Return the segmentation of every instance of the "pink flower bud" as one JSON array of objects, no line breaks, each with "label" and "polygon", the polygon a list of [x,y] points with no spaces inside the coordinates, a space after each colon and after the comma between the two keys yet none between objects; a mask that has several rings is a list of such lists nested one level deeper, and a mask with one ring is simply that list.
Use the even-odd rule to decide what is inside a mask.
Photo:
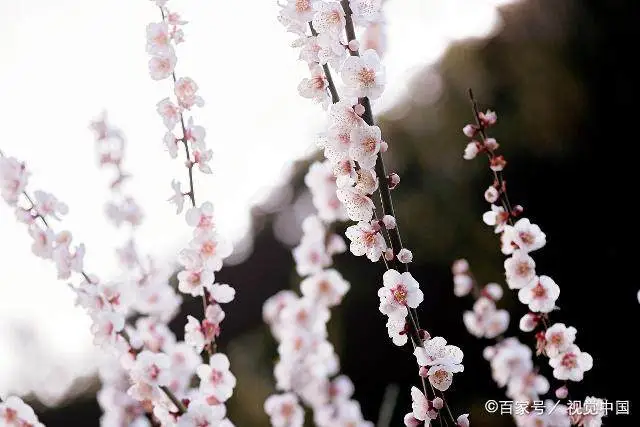
[{"label": "pink flower bud", "polygon": [[489,298],[494,301],[497,301],[501,299],[503,295],[503,290],[501,286],[499,284],[495,283],[488,283],[484,288],[482,292],[483,294]]},{"label": "pink flower bud", "polygon": [[412,252],[406,248],[402,248],[397,255],[398,260],[402,263],[405,264],[412,262],[413,256]]},{"label": "pink flower bud", "polygon": [[350,51],[351,50],[353,52],[358,51],[359,47],[359,43],[356,39],[349,41],[348,46]]},{"label": "pink flower bud", "polygon": [[385,251],[384,256],[387,261],[392,261],[394,258],[394,254],[392,249],[390,248],[389,248]]},{"label": "pink flower bud", "polygon": [[512,216],[516,217],[522,214],[524,210],[524,209],[521,205],[517,205],[512,208]]},{"label": "pink flower bud", "polygon": [[494,151],[498,149],[499,145],[495,139],[493,138],[487,138],[485,141],[485,147],[490,151]]},{"label": "pink flower bud", "polygon": [[503,156],[501,155],[499,156],[493,157],[490,161],[490,167],[493,171],[498,172],[503,170],[507,163]]},{"label": "pink flower bud", "polygon": [[444,402],[442,398],[438,397],[436,397],[432,402],[434,408],[438,409],[442,409],[444,406]]},{"label": "pink flower bud", "polygon": [[400,176],[396,173],[391,173],[387,178],[390,191],[391,190],[393,190],[400,182]]},{"label": "pink flower bud", "polygon": [[469,264],[467,260],[465,259],[457,259],[452,265],[452,273],[455,275],[467,273],[469,269]]},{"label": "pink flower bud", "polygon": [[498,191],[494,186],[489,186],[491,187],[488,187],[484,194],[484,196],[485,200],[489,203],[494,203],[498,200],[499,196],[499,192]]},{"label": "pink flower bud", "polygon": [[426,329],[420,329],[418,332],[419,336],[421,341],[427,341],[431,339],[431,336]]},{"label": "pink flower bud", "polygon": [[365,110],[364,106],[363,105],[358,103],[354,107],[354,111],[357,115],[361,116],[364,114]]},{"label": "pink flower bud", "polygon": [[525,332],[530,332],[534,330],[537,326],[539,321],[539,317],[535,314],[531,313],[526,313],[521,319],[519,323],[520,329]]},{"label": "pink flower bud", "polygon": [[382,222],[383,222],[386,229],[395,229],[396,227],[396,221],[394,217],[390,215],[386,215],[382,218]]},{"label": "pink flower bud", "polygon": [[494,111],[488,110],[484,113],[480,112],[478,115],[481,123],[486,127],[491,126],[495,124],[497,120],[497,115]]},{"label": "pink flower bud", "polygon": [[563,399],[567,398],[568,394],[568,389],[566,385],[565,386],[559,387],[555,392],[556,397],[559,399]]},{"label": "pink flower bud", "polygon": [[428,377],[428,367],[425,366],[421,366],[419,370],[419,375],[424,378]]},{"label": "pink flower bud", "polygon": [[384,152],[388,151],[388,143],[386,141],[382,141],[380,145],[380,152],[384,153]]},{"label": "pink flower bud", "polygon": [[475,158],[479,152],[479,145],[477,142],[473,141],[466,146],[464,151],[463,158],[466,160],[470,160]]},{"label": "pink flower bud", "polygon": [[476,126],[471,124],[468,124],[463,128],[463,132],[467,137],[472,138],[474,137],[477,131],[478,130]]},{"label": "pink flower bud", "polygon": [[469,427],[470,425],[470,423],[468,417],[469,414],[463,414],[458,417],[456,421],[458,427]]}]

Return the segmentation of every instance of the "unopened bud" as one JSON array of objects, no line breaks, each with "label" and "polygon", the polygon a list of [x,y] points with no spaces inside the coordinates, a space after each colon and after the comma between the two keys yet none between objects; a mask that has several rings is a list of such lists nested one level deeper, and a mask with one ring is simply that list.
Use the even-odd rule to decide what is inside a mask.
[{"label": "unopened bud", "polygon": [[354,111],[357,115],[361,116],[364,114],[365,110],[364,106],[361,104],[359,103],[354,106]]},{"label": "unopened bud", "polygon": [[358,51],[359,47],[359,43],[356,39],[352,39],[354,40],[349,41],[348,46],[350,51],[354,52]]},{"label": "unopened bud", "polygon": [[567,398],[568,394],[568,389],[566,385],[559,388],[555,391],[555,394],[558,399],[563,399]]},{"label": "unopened bud", "polygon": [[391,190],[395,189],[400,182],[400,176],[396,173],[392,173],[387,177],[388,185],[389,189]]}]

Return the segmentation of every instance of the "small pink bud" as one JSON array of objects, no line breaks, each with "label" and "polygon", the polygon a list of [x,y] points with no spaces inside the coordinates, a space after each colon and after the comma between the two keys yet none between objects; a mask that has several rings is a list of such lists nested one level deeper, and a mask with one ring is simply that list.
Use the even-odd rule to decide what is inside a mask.
[{"label": "small pink bud", "polygon": [[394,254],[392,249],[390,248],[389,248],[385,251],[384,256],[387,261],[392,261],[394,258]]},{"label": "small pink bud", "polygon": [[463,132],[467,137],[472,138],[474,137],[477,131],[478,130],[476,126],[471,124],[468,124],[463,128]]},{"label": "small pink bud", "polygon": [[458,417],[456,421],[457,422],[457,426],[462,427],[469,427],[470,425],[469,419],[468,418],[468,414],[463,414]]},{"label": "small pink bud", "polygon": [[442,409],[444,406],[444,402],[442,398],[438,397],[436,397],[432,402],[434,408],[438,409]]},{"label": "small pink bud", "polygon": [[517,205],[512,208],[512,216],[516,217],[522,214],[524,210],[524,209],[521,205]]},{"label": "small pink bud", "polygon": [[384,153],[384,152],[388,151],[388,149],[389,147],[387,142],[386,141],[382,141],[380,147],[380,152]]},{"label": "small pink bud", "polygon": [[427,341],[431,339],[431,335],[425,329],[421,329],[418,331],[421,341]]},{"label": "small pink bud", "polygon": [[559,399],[563,399],[567,398],[568,394],[568,389],[566,385],[565,386],[559,387],[555,392],[556,397]]},{"label": "small pink bud", "polygon": [[503,295],[503,290],[501,286],[499,284],[495,283],[488,283],[484,288],[482,292],[483,294],[489,298],[494,301],[497,301],[501,299]]},{"label": "small pink bud", "polygon": [[457,259],[452,265],[452,273],[455,275],[466,273],[468,272],[469,268],[469,264],[467,260],[465,259]]},{"label": "small pink bud", "polygon": [[419,375],[424,378],[428,377],[428,368],[425,366],[421,366],[419,370]]},{"label": "small pink bud", "polygon": [[464,151],[463,158],[466,160],[471,160],[475,158],[479,152],[479,145],[477,142],[473,141],[466,146]]},{"label": "small pink bud", "polygon": [[382,221],[386,229],[395,229],[397,224],[396,225],[396,221],[394,217],[390,215],[385,215],[382,219]]},{"label": "small pink bud", "polygon": [[495,139],[493,138],[487,138],[485,141],[485,147],[490,151],[495,151],[497,148],[498,150],[499,145]]},{"label": "small pink bud", "polygon": [[485,191],[484,196],[485,200],[489,203],[494,203],[498,200],[499,196],[499,192],[498,191],[494,186],[491,186]]},{"label": "small pink bud", "polygon": [[402,263],[405,264],[412,262],[413,256],[412,252],[406,248],[402,248],[397,255],[398,260]]},{"label": "small pink bud", "polygon": [[490,162],[490,167],[493,171],[498,172],[502,171],[506,165],[507,163],[503,156],[501,154],[500,156],[496,156],[491,159]]},{"label": "small pink bud", "polygon": [[354,52],[358,51],[359,47],[359,43],[356,39],[349,41],[348,46],[350,51]]},{"label": "small pink bud", "polygon": [[357,115],[361,116],[364,114],[365,110],[365,107],[361,104],[359,103],[354,106],[354,111]]},{"label": "small pink bud", "polygon": [[488,110],[484,113],[480,112],[478,115],[481,123],[486,127],[491,126],[495,124],[497,120],[497,115],[494,111]]},{"label": "small pink bud", "polygon": [[537,326],[539,321],[539,316],[535,314],[531,313],[526,313],[521,319],[519,323],[520,329],[525,332],[530,332],[534,330]]},{"label": "small pink bud", "polygon": [[395,189],[400,182],[400,176],[396,173],[392,173],[387,177],[389,189],[391,190]]}]

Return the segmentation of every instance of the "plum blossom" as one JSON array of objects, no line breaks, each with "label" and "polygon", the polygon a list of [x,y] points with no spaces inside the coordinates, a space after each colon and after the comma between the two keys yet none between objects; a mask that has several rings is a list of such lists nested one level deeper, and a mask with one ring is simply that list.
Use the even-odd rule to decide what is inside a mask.
[{"label": "plum blossom", "polygon": [[0,156],[0,192],[6,203],[12,206],[16,203],[19,197],[24,190],[28,182],[29,172],[27,172],[25,166],[15,158],[11,157]]},{"label": "plum blossom", "polygon": [[411,389],[412,407],[412,414],[414,418],[420,421],[427,421],[427,424],[431,418],[429,412],[434,410],[431,405],[424,393],[414,386],[413,385]]},{"label": "plum blossom", "polygon": [[529,310],[533,312],[547,313],[552,311],[555,307],[555,303],[560,293],[560,288],[549,276],[541,276],[531,281],[528,285],[519,290],[518,295],[519,300],[524,304],[528,304]]},{"label": "plum blossom", "polygon": [[368,259],[376,263],[387,248],[384,238],[379,232],[379,228],[367,222],[363,221],[348,227],[345,233],[346,237],[351,240],[350,247],[350,252],[356,256],[366,255]]},{"label": "plum blossom", "polygon": [[349,153],[352,159],[356,161],[362,168],[369,169],[373,169],[375,165],[380,148],[381,140],[381,129],[377,126],[371,126],[364,124],[363,126],[357,127],[352,130],[350,135],[351,145],[350,143]]},{"label": "plum blossom", "polygon": [[407,326],[406,319],[399,319],[388,318],[386,325],[388,334],[392,341],[394,345],[399,346],[404,346],[408,341],[408,331]]},{"label": "plum blossom", "polygon": [[298,86],[298,91],[301,96],[305,98],[312,99],[316,102],[326,106],[330,102],[328,90],[328,83],[326,77],[322,68],[316,64],[309,66],[310,69],[311,77],[303,79]]},{"label": "plum blossom", "polygon": [[177,57],[172,49],[157,53],[157,54],[151,57],[148,65],[150,76],[155,80],[162,80],[168,78],[173,72],[177,61]]},{"label": "plum blossom", "polygon": [[500,233],[504,231],[506,225],[509,218],[509,214],[505,211],[503,207],[491,204],[491,211],[488,211],[483,214],[483,220],[487,225],[495,227],[495,234]]},{"label": "plum blossom", "polygon": [[342,65],[341,76],[346,88],[346,92],[347,96],[360,98],[365,97],[372,99],[377,99],[383,93],[385,82],[385,74],[378,55],[375,50],[368,49],[360,56],[349,56]]},{"label": "plum blossom", "polygon": [[184,205],[184,198],[185,194],[181,191],[181,184],[178,180],[173,180],[171,185],[174,192],[174,194],[168,201],[176,205],[176,215],[182,212]]},{"label": "plum blossom", "polygon": [[487,298],[481,297],[474,303],[473,310],[464,312],[463,317],[463,321],[469,332],[473,335],[479,338],[485,337],[491,339],[496,337],[505,332],[508,326],[510,317],[508,311],[504,310],[497,310],[494,302]]},{"label": "plum blossom", "polygon": [[346,293],[349,289],[350,285],[336,269],[327,269],[306,278],[301,282],[300,287],[302,295],[328,307],[332,307],[339,304]]},{"label": "plum blossom", "polygon": [[582,381],[584,372],[589,371],[593,366],[593,360],[590,354],[581,351],[576,345],[572,344],[567,350],[550,358],[549,363],[553,369],[553,376],[560,380]]},{"label": "plum blossom", "polygon": [[93,323],[91,327],[91,331],[94,336],[94,344],[99,346],[106,347],[110,345],[114,345],[116,341],[118,332],[120,332],[124,327],[125,320],[123,315],[120,313],[108,311],[100,311],[93,316]]},{"label": "plum blossom", "polygon": [[236,379],[229,369],[230,365],[228,357],[221,353],[216,353],[211,356],[209,363],[198,366],[196,372],[200,380],[200,390],[207,396],[208,400],[212,400],[214,404],[222,403],[229,399],[233,393],[236,383]]},{"label": "plum blossom", "polygon": [[205,267],[212,269],[214,271],[218,271],[222,268],[223,260],[231,254],[232,250],[231,244],[212,231],[209,231],[198,234],[190,243],[190,247],[199,254]]},{"label": "plum blossom", "polygon": [[314,7],[315,13],[312,19],[312,24],[315,30],[319,33],[328,33],[337,38],[344,29],[346,23],[345,18],[345,12],[339,2],[329,1],[319,1],[314,3]]},{"label": "plum blossom", "polygon": [[38,190],[34,192],[35,201],[34,208],[39,216],[46,217],[51,217],[60,220],[60,215],[66,215],[68,212],[68,208],[66,204],[58,200],[54,195]]},{"label": "plum blossom", "polygon": [[218,404],[214,405],[210,405],[204,402],[197,401],[190,404],[187,412],[180,417],[175,427],[204,427],[223,426],[223,423],[226,412],[224,405]]},{"label": "plum blossom", "polygon": [[350,219],[354,221],[370,221],[373,216],[373,210],[375,206],[371,198],[358,192],[357,190],[348,187],[339,189],[336,192],[338,199],[342,202]]},{"label": "plum blossom", "polygon": [[196,232],[203,232],[210,230],[214,228],[213,215],[214,208],[212,203],[207,201],[201,204],[200,208],[193,207],[187,210],[185,218],[188,225],[196,228]]},{"label": "plum blossom", "polygon": [[355,23],[366,27],[370,24],[379,22],[381,19],[382,0],[349,0],[349,5],[352,12],[352,16]]},{"label": "plum blossom", "polygon": [[304,420],[304,413],[303,408],[299,405],[297,397],[292,393],[285,393],[280,395],[272,395],[267,398],[264,405],[265,412],[269,415],[271,424],[274,427],[302,427]]},{"label": "plum blossom", "polygon": [[178,288],[180,292],[194,296],[194,297],[203,295],[204,287],[208,284],[212,284],[215,278],[213,271],[206,268],[201,267],[195,270],[189,269],[181,271],[177,274],[178,284]]},{"label": "plum blossom", "polygon": [[204,100],[197,94],[198,86],[194,80],[188,77],[182,77],[176,81],[174,91],[179,104],[182,108],[189,109],[194,106],[202,107],[204,104]]},{"label": "plum blossom", "polygon": [[166,126],[169,131],[173,130],[176,125],[180,119],[181,109],[177,106],[169,98],[165,98],[157,103],[157,111],[163,120],[164,125]]},{"label": "plum blossom", "polygon": [[424,296],[420,288],[418,283],[409,272],[400,273],[393,269],[389,269],[383,275],[383,287],[379,288],[378,295],[380,299],[380,304],[379,308],[380,312],[395,320],[404,319],[408,313],[408,308],[417,308],[419,304],[423,301]]},{"label": "plum blossom", "polygon": [[33,409],[20,398],[15,396],[10,396],[5,400],[0,402],[0,425],[8,427],[18,426],[33,427],[44,427],[44,425],[38,421],[38,419]]},{"label": "plum blossom", "polygon": [[527,252],[520,250],[515,250],[510,258],[509,258],[504,261],[504,265],[507,283],[510,289],[520,289],[529,284],[535,277],[535,261],[529,256]]},{"label": "plum blossom", "polygon": [[519,249],[527,253],[539,249],[545,245],[546,241],[546,236],[537,225],[533,224],[526,218],[522,218],[516,222],[513,226],[505,225],[502,237],[502,250],[505,255],[513,253],[515,249]]},{"label": "plum blossom", "polygon": [[451,385],[454,373],[461,372],[465,369],[462,364],[463,356],[463,352],[459,347],[451,345],[447,345],[445,339],[441,337],[435,337],[424,342],[423,346],[415,348],[414,352],[418,365],[425,367],[429,367],[427,374],[430,383],[437,389],[441,391],[447,390]]},{"label": "plum blossom", "polygon": [[152,54],[161,54],[171,49],[169,27],[165,21],[161,23],[149,23],[146,28],[147,40],[147,53]]},{"label": "plum blossom", "polygon": [[559,354],[565,352],[573,345],[577,331],[575,327],[567,327],[562,323],[556,323],[547,329],[545,333],[545,340],[546,344],[545,348],[545,352],[550,358],[555,357]]},{"label": "plum blossom", "polygon": [[162,392],[156,387],[168,384],[169,376],[170,359],[166,354],[160,353],[153,353],[147,350],[144,350],[138,354],[130,372],[133,385],[129,388],[128,393],[136,400],[154,399]]}]

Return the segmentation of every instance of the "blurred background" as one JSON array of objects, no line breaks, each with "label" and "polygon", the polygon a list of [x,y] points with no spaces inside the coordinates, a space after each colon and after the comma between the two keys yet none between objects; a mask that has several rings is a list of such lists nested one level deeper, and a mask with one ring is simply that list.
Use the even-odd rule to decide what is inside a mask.
[{"label": "blurred background", "polygon": [[[390,0],[384,5],[388,23],[388,90],[374,108],[389,146],[388,167],[401,175],[403,181],[393,193],[404,242],[414,253],[412,271],[426,294],[420,313],[424,327],[465,350],[465,373],[457,376],[448,398],[456,409],[470,408],[473,426],[512,426],[510,418],[486,415],[482,404],[488,399],[504,400],[504,391],[496,388],[481,353],[489,341],[475,339],[465,331],[461,316],[473,301],[453,297],[450,264],[456,258],[467,257],[479,282],[502,281],[502,260],[494,233],[480,221],[487,204],[481,195],[491,181],[484,161],[466,162],[461,158],[466,141],[460,130],[472,117],[466,93],[471,86],[483,109],[496,109],[499,120],[494,132],[509,163],[506,172],[511,197],[547,235],[547,246],[535,257],[539,270],[553,277],[563,290],[555,318],[578,328],[577,343],[594,357],[595,366],[571,395],[631,401],[631,415],[606,418],[605,425],[638,425],[633,398],[638,374],[634,349],[638,322],[638,281],[632,268],[635,175],[631,166],[636,108],[637,5],[635,1],[562,0],[480,1]],[[273,390],[272,369],[277,347],[261,319],[261,303],[280,289],[299,287],[290,252],[300,236],[299,224],[312,207],[301,180],[315,155],[313,135],[322,130],[323,111],[297,95],[296,85],[304,75],[304,64],[296,64],[289,37],[276,22],[276,2],[173,4],[190,23],[185,29],[188,41],[179,50],[178,74],[195,78],[208,105],[193,116],[208,129],[208,144],[214,149],[213,177],[197,176],[196,190],[214,202],[222,232],[236,241],[236,253],[217,278],[237,287],[237,299],[228,309],[220,342],[240,383],[228,407],[238,426],[268,426],[261,403]],[[86,269],[104,278],[117,275],[114,248],[127,234],[113,233],[103,214],[109,177],[97,169],[88,122],[104,109],[129,138],[126,167],[134,176],[127,187],[144,210],[145,219],[137,234],[141,249],[170,266],[189,233],[167,203],[171,179],[185,174],[161,149],[163,130],[154,105],[169,92],[169,85],[148,79],[143,29],[158,14],[151,2],[65,0],[59,2],[4,0],[0,4],[0,115],[3,119],[2,151],[26,161],[32,175],[30,188],[48,190],[70,205],[70,213],[57,229],[69,228],[87,247]],[[88,318],[73,305],[73,296],[64,282],[55,281],[54,267],[30,254],[30,238],[3,204],[0,208],[0,394],[15,393],[28,397],[47,426],[97,426],[100,413],[96,400],[95,351],[91,343]],[[399,350],[388,341],[376,294],[381,270],[346,253],[336,258],[336,266],[353,286],[342,306],[331,313],[330,334],[341,356],[342,371],[353,379],[366,419],[376,420],[385,389],[392,383],[401,388],[392,425],[399,425],[410,404],[408,389],[416,380],[410,349]],[[513,335],[524,307],[509,292],[499,306],[511,310]],[[186,312],[199,310],[198,301],[189,299],[171,326],[180,335]],[[551,375],[545,362],[541,372]]]}]

